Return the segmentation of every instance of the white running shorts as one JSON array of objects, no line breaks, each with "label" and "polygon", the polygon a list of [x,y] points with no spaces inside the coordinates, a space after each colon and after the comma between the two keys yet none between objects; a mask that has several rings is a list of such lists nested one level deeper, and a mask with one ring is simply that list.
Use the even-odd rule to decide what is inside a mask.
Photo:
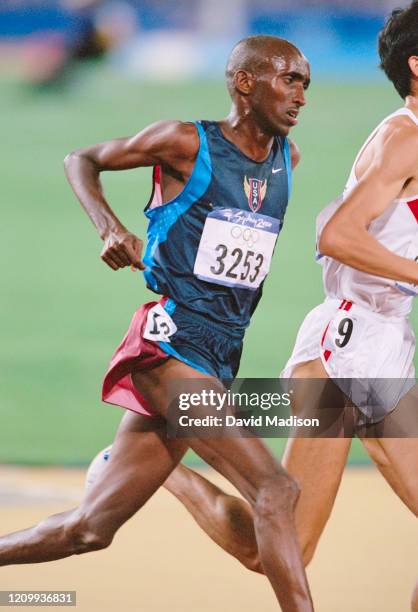
[{"label": "white running shorts", "polygon": [[415,348],[415,337],[409,320],[403,317],[392,317],[373,312],[348,301],[328,298],[326,301],[308,313],[299,330],[293,352],[281,374],[281,378],[291,378],[295,367],[320,357],[327,373],[336,383],[366,417],[369,423],[377,423],[394,409],[402,396],[410,390],[415,383],[415,371],[413,363]]}]

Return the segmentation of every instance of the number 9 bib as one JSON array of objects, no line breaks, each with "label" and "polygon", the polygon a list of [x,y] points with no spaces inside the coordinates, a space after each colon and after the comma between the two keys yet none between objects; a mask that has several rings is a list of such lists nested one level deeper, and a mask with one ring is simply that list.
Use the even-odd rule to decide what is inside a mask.
[{"label": "number 9 bib", "polygon": [[194,274],[201,280],[232,287],[240,287],[254,290],[258,288],[268,273],[277,237],[281,228],[281,222],[277,219],[268,216],[233,208],[220,208],[207,215],[194,265]]},{"label": "number 9 bib", "polygon": [[[364,330],[366,326],[366,319],[358,314],[343,309],[339,309],[327,325],[323,333],[321,341],[322,354],[324,361],[332,364],[333,362],[343,360],[344,364],[345,376],[352,376],[352,371],[351,366],[355,367],[356,359]],[[347,302],[343,301],[343,304]]]}]

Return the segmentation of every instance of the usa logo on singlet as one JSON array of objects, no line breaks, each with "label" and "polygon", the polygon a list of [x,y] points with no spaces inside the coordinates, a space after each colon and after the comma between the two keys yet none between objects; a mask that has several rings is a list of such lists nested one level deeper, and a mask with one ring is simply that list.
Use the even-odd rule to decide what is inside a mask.
[{"label": "usa logo on singlet", "polygon": [[254,212],[256,212],[261,208],[262,202],[266,195],[267,189],[267,178],[263,181],[256,179],[252,178],[248,179],[246,175],[244,178],[244,190],[247,196],[250,209]]}]

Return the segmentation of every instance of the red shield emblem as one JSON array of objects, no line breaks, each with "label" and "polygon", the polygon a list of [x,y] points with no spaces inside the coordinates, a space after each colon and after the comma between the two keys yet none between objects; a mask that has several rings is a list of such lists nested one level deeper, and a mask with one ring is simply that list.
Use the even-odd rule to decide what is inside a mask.
[{"label": "red shield emblem", "polygon": [[248,200],[249,207],[253,212],[257,212],[261,208],[262,202],[265,197],[267,189],[267,178],[263,181],[258,179],[250,178],[248,179],[245,175],[244,180],[244,190],[247,196]]}]

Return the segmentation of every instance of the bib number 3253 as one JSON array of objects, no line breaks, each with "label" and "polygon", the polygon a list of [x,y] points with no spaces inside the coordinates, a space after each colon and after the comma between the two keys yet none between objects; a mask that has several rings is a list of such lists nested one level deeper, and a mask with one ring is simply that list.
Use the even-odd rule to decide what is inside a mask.
[{"label": "bib number 3253", "polygon": [[242,287],[252,289],[257,289],[268,273],[275,244],[280,227],[279,220],[267,216],[236,209],[218,209],[207,216],[194,266],[194,273],[199,279],[222,285]]}]

